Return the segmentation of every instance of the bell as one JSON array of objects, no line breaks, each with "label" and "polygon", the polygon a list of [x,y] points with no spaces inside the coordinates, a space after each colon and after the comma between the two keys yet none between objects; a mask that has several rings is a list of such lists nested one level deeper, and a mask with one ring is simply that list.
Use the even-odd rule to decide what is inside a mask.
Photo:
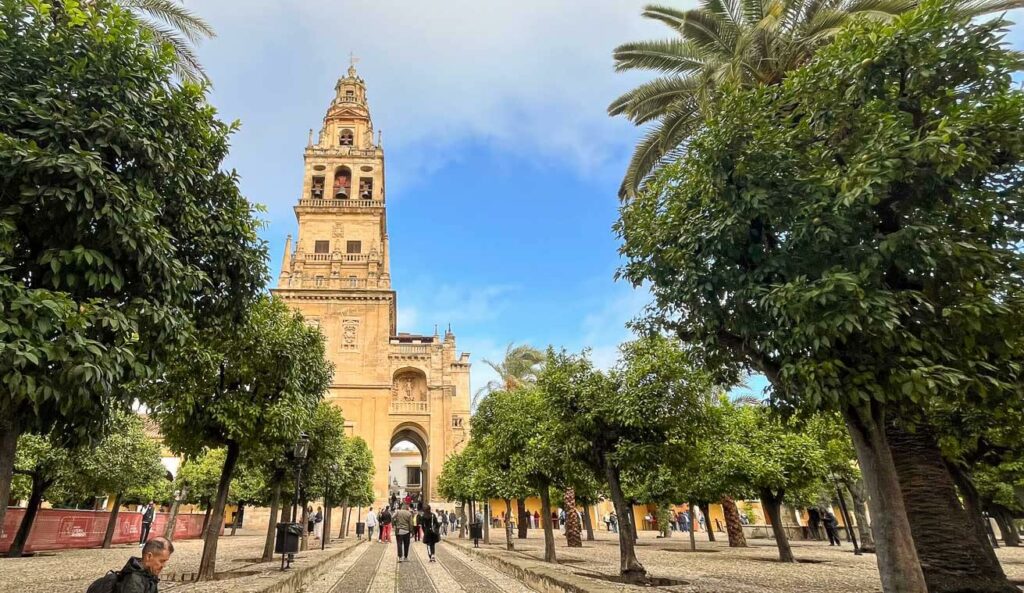
[{"label": "bell", "polygon": [[335,198],[338,199],[346,199],[349,197],[347,188],[343,186],[336,187]]}]

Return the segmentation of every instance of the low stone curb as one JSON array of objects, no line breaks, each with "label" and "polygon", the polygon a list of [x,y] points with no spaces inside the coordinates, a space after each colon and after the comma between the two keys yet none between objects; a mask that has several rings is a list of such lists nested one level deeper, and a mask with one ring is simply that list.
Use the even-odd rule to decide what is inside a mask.
[{"label": "low stone curb", "polygon": [[[222,579],[192,584],[174,591],[201,593],[218,593],[222,591],[234,593],[298,593],[303,590],[304,586],[329,571],[334,569],[344,557],[365,542],[365,540],[340,540],[341,544],[349,544],[321,552],[317,550],[296,555],[296,562],[313,559],[314,563],[293,565],[283,578],[273,578],[280,574],[277,568],[267,570],[259,575],[251,575],[235,578],[224,578],[228,573],[218,573]],[[272,579],[272,583],[262,583],[255,579]],[[278,568],[281,557],[276,556]]]},{"label": "low stone curb", "polygon": [[567,581],[564,574],[560,571],[546,567],[543,563],[525,560],[519,561],[502,557],[471,546],[444,540],[448,544],[453,546],[481,560],[489,566],[511,577],[519,580],[535,590],[545,593],[618,593],[622,588],[609,585],[605,586],[600,583],[588,583],[586,587]]}]

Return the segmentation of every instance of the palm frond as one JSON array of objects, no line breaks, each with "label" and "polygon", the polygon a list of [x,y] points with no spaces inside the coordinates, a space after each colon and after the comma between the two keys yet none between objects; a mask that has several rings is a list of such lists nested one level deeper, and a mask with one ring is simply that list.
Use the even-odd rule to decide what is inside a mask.
[{"label": "palm frond", "polygon": [[682,76],[662,77],[641,85],[631,90],[620,97],[609,106],[609,115],[625,114],[634,123],[638,125],[657,118],[661,116],[676,104],[692,98],[700,89],[702,78],[694,75]]},{"label": "palm frond", "polygon": [[[701,119],[697,113],[683,108],[668,114],[656,123],[638,143],[627,167],[626,173],[620,189],[620,198],[626,199],[633,196],[642,188],[645,181],[650,178],[677,145],[672,143],[693,133],[699,125]],[[687,128],[683,122],[689,122],[691,127]]]},{"label": "palm frond", "polygon": [[668,73],[681,73],[693,71],[702,67],[705,61],[704,55],[696,45],[683,40],[670,40],[632,42],[619,45],[613,52],[616,72],[636,69],[657,70]]},{"label": "palm frond", "polygon": [[169,44],[172,48],[176,57],[173,67],[176,75],[182,79],[194,82],[209,82],[209,78],[189,44],[176,30],[148,19],[136,17],[141,28],[150,32],[153,36],[154,43],[157,47],[165,43]]},{"label": "palm frond", "polygon": [[174,0],[119,0],[119,4],[129,9],[135,9],[146,13],[169,26],[175,28],[192,43],[196,43],[205,38],[211,38],[217,35],[209,24],[195,13],[189,10],[182,4]]},{"label": "palm frond", "polygon": [[1004,12],[1024,7],[1024,1],[1020,0],[969,0],[956,3],[956,11],[963,16],[973,18],[999,12]]}]

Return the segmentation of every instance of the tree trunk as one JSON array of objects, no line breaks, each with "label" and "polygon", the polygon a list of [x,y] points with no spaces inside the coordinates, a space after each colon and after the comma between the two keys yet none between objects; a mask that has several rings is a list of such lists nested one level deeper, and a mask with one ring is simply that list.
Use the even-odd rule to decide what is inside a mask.
[{"label": "tree trunk", "polygon": [[199,580],[210,580],[215,576],[216,558],[220,529],[224,522],[224,512],[228,497],[230,484],[239,454],[239,445],[233,441],[228,441],[227,452],[212,512],[204,536],[204,544],[198,574]]},{"label": "tree trunk", "polygon": [[261,559],[265,561],[273,560],[274,546],[276,535],[276,525],[278,521],[278,517],[282,491],[281,478],[277,477],[274,482],[271,496],[270,507],[269,522],[263,552]]},{"label": "tree trunk", "polygon": [[6,405],[0,405],[0,529],[4,524],[5,518],[13,481],[15,457],[17,442],[21,429],[17,422],[16,414],[11,403]]},{"label": "tree trunk", "polygon": [[466,526],[467,521],[466,512],[466,506],[465,501],[460,501],[458,516],[459,522],[459,532],[458,537],[461,539],[465,538],[466,532],[467,527]]},{"label": "tree trunk", "polygon": [[605,458],[605,472],[613,504],[620,517],[629,517],[629,521],[620,521],[619,539],[620,559],[620,574],[628,580],[641,581],[646,580],[646,570],[637,558],[635,552],[636,528],[631,516],[631,510],[628,506],[621,486],[619,470]]},{"label": "tree trunk", "polygon": [[525,499],[521,498],[517,498],[517,508],[519,520],[517,534],[518,539],[526,539],[528,532],[530,520],[530,516],[525,505]]},{"label": "tree trunk", "polygon": [[512,509],[510,499],[506,498],[505,500],[506,514],[505,528],[506,536],[506,547],[508,551],[514,550],[514,544],[512,538],[512,529],[511,525]]},{"label": "tree trunk", "polygon": [[728,496],[723,496],[720,501],[725,517],[727,534],[729,542],[729,547],[747,547],[738,508],[734,500]]},{"label": "tree trunk", "polygon": [[993,510],[992,515],[1000,529],[1004,545],[1010,547],[1018,547],[1021,545],[1020,540],[1020,536],[1016,528],[1012,514],[1009,510],[1001,506],[996,506]]},{"label": "tree trunk", "polygon": [[205,503],[205,510],[204,519],[201,531],[204,535],[209,525],[211,513],[212,513],[212,504],[208,499]]},{"label": "tree trunk", "polygon": [[491,511],[489,505],[489,501],[485,500],[483,503],[483,512],[484,516],[483,529],[483,542],[486,544],[490,544],[489,535],[490,526],[492,522]]},{"label": "tree trunk", "polygon": [[709,542],[716,542],[716,537],[710,515],[710,502],[699,502],[698,504],[703,516],[705,520],[705,527],[707,531]]},{"label": "tree trunk", "polygon": [[45,491],[53,481],[43,479],[38,470],[32,474],[32,487],[28,506],[7,554],[8,559],[21,557],[35,521]]},{"label": "tree trunk", "polygon": [[[961,496],[964,504],[964,508],[970,518],[970,523],[978,538],[982,541],[988,541],[992,547],[998,547],[998,543],[989,529],[990,525],[983,512],[981,499],[970,477],[956,465],[947,462],[947,466]],[[994,558],[994,550],[992,554]]]},{"label": "tree trunk", "polygon": [[235,519],[232,524],[231,532],[230,536],[235,536],[237,528],[239,527],[243,520],[244,509],[245,503],[239,502],[236,509]]},{"label": "tree trunk", "polygon": [[583,507],[583,523],[586,533],[586,541],[595,541],[593,522],[591,515],[591,509],[590,505],[584,504]]},{"label": "tree trunk", "polygon": [[322,532],[323,538],[322,547],[324,542],[330,542],[330,528],[332,513],[332,508],[325,500],[324,511],[323,525]]},{"label": "tree trunk", "polygon": [[351,506],[347,508],[346,527],[346,537],[347,537],[351,528],[352,524],[351,519],[351,515],[353,510]]},{"label": "tree trunk", "polygon": [[929,593],[969,592],[974,593],[1019,593],[1018,589],[1008,581],[988,542],[970,527],[972,521],[962,506],[955,486],[929,426],[919,426],[913,433],[894,421],[886,424],[886,435],[898,477],[913,539]]},{"label": "tree trunk", "polygon": [[689,535],[691,547],[691,550],[696,551],[696,540],[695,533],[697,522],[695,511],[695,503],[688,503],[688,513],[690,521]]},{"label": "tree trunk", "polygon": [[858,461],[864,477],[864,483],[872,519],[873,533],[876,545],[876,559],[884,593],[927,593],[927,587],[914,543],[899,481],[884,429],[885,409],[876,401],[862,408],[844,410],[844,417],[857,453]]},{"label": "tree trunk", "polygon": [[581,529],[580,518],[577,512],[575,498],[575,493],[574,489],[570,487],[565,490],[563,498],[564,509],[566,514],[566,522],[565,535],[568,547],[573,548],[582,547]]},{"label": "tree trunk", "polygon": [[176,526],[176,522],[180,509],[181,500],[185,499],[188,493],[189,487],[186,482],[179,491],[172,504],[170,515],[166,524],[165,527],[164,537],[169,541],[173,541],[174,531]]},{"label": "tree trunk", "polygon": [[308,525],[309,518],[308,501],[303,500],[301,506],[302,510],[300,522],[302,528],[299,551],[305,551],[308,549],[308,540],[309,536]]},{"label": "tree trunk", "polygon": [[864,493],[863,481],[859,479],[857,480],[849,480],[845,482],[846,487],[850,494],[853,502],[853,510],[857,526],[860,546],[861,551],[865,553],[875,553],[875,545],[865,509],[867,504]]},{"label": "tree trunk", "polygon": [[782,523],[781,510],[781,504],[783,496],[782,491],[777,495],[769,489],[761,489],[760,494],[760,498],[764,511],[768,516],[779,553],[780,561],[792,563],[795,561],[785,529]]},{"label": "tree trunk", "polygon": [[544,559],[547,562],[556,563],[556,557],[552,521],[551,516],[550,493],[550,486],[545,482],[540,485],[539,492],[541,500],[541,516],[544,533],[545,546]]},{"label": "tree trunk", "polygon": [[115,496],[113,506],[106,528],[104,537],[101,548],[110,550],[120,508],[123,493],[119,491]]},{"label": "tree trunk", "polygon": [[344,538],[346,531],[346,521],[348,504],[348,500],[347,498],[342,501],[340,508],[341,512],[341,517],[339,523],[339,533],[338,538]]}]

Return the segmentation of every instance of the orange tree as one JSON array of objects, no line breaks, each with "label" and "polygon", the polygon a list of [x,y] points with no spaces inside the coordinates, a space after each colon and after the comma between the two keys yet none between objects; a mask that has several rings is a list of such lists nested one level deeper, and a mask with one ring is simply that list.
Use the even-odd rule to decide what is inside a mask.
[{"label": "orange tree", "polygon": [[265,284],[265,252],[251,204],[240,194],[236,174],[222,169],[233,127],[217,119],[200,86],[175,84],[171,54],[154,51],[129,14],[105,1],[83,10],[77,2],[58,3],[5,0],[0,5],[0,92],[4,97],[0,123],[0,390],[0,524],[7,508],[17,439],[24,432],[47,434],[52,430],[81,441],[98,438],[107,410],[130,405],[132,396],[120,386],[156,374],[167,353],[188,340],[194,325],[208,325],[237,316]]},{"label": "orange tree", "polygon": [[649,191],[624,204],[618,226],[627,262],[620,273],[635,283],[650,284],[656,303],[652,322],[694,343],[698,354],[712,366],[738,362],[764,373],[773,384],[774,404],[796,410],[831,409],[841,411],[854,442],[868,495],[883,589],[887,592],[943,591],[953,586],[985,591],[1012,591],[986,542],[961,526],[970,524],[922,412],[943,399],[964,403],[1019,397],[1022,294],[1024,204],[1018,199],[1024,180],[1024,96],[1011,85],[1020,58],[1002,45],[1002,23],[969,23],[941,2],[931,1],[889,23],[856,23],[778,87],[723,92],[722,103],[690,143],[685,157],[665,170]]}]

